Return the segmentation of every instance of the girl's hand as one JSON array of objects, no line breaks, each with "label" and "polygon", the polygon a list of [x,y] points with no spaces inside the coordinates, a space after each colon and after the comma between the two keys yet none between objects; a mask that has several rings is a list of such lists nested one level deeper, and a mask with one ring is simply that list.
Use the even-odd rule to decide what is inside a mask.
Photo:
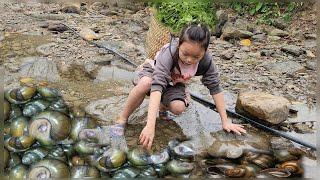
[{"label": "girl's hand", "polygon": [[150,150],[153,142],[155,131],[155,127],[150,126],[146,125],[142,131],[139,138],[140,142],[143,146],[144,147],[148,149],[149,150]]},{"label": "girl's hand", "polygon": [[222,123],[222,125],[223,129],[227,131],[227,132],[231,132],[232,131],[240,135],[242,134],[240,133],[246,133],[246,130],[245,130],[243,125],[235,124],[234,124],[231,122],[224,122],[226,123]]}]

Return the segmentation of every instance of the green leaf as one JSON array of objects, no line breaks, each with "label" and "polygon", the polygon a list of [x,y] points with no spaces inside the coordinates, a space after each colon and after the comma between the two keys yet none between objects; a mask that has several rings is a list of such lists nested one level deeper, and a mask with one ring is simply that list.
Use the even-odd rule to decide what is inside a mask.
[{"label": "green leaf", "polygon": [[249,11],[250,15],[254,15],[256,13],[256,9],[252,9]]},{"label": "green leaf", "polygon": [[258,2],[258,4],[256,6],[255,11],[258,12],[260,10],[263,5],[263,3],[262,2]]},{"label": "green leaf", "polygon": [[239,12],[241,10],[242,6],[238,3],[236,3],[235,6],[235,10]]}]

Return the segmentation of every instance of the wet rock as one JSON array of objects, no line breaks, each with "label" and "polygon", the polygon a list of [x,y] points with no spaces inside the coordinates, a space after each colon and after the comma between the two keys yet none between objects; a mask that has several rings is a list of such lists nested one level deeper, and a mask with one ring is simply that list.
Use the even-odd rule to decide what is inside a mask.
[{"label": "wet rock", "polygon": [[111,39],[109,40],[100,42],[101,45],[113,50],[118,51],[123,50],[121,49],[125,49],[124,44],[125,46],[125,42],[117,41]]},{"label": "wet rock", "polygon": [[248,32],[250,28],[250,24],[247,20],[243,19],[236,19],[235,23],[234,21],[234,26],[241,30],[243,30],[247,31],[248,29]]},{"label": "wet rock", "polygon": [[268,36],[268,40],[273,41],[277,41],[281,39],[281,37],[277,36]]},{"label": "wet rock", "polygon": [[304,156],[301,159],[301,166],[302,166],[304,170],[303,177],[304,178],[316,179],[320,175],[319,171],[319,167],[317,163],[317,160],[314,158],[312,158]]},{"label": "wet rock", "polygon": [[67,13],[71,13],[80,14],[80,3],[75,3],[71,4],[66,4],[61,10],[61,12]]},{"label": "wet rock", "polygon": [[294,130],[298,133],[304,133],[302,134],[307,133],[312,133],[313,131],[313,129],[308,125],[304,123],[297,123],[293,125]]},{"label": "wet rock", "polygon": [[66,17],[60,14],[45,14],[37,12],[33,12],[35,13],[32,13],[29,15],[35,18],[46,20],[64,20],[65,18]]},{"label": "wet rock", "polygon": [[291,45],[286,45],[282,47],[281,50],[290,54],[295,55],[293,56],[298,56],[304,53],[304,52],[299,46]]},{"label": "wet rock", "polygon": [[316,70],[317,69],[317,65],[316,61],[307,61],[306,66],[304,66],[308,69],[312,70]]},{"label": "wet rock", "polygon": [[218,39],[215,40],[214,39],[212,43],[216,45],[217,46],[225,48],[230,48],[234,46],[234,45],[227,41],[222,40]]},{"label": "wet rock", "polygon": [[255,128],[248,126],[249,127],[245,127],[247,134],[242,136],[231,133],[229,133],[223,130],[220,130],[210,134],[213,136],[214,140],[212,145],[206,149],[209,155],[213,157],[222,157],[235,158],[239,157],[244,153],[242,152],[253,150],[260,150],[264,151],[269,149],[270,145],[270,138],[267,134],[262,132]]},{"label": "wet rock", "polygon": [[260,41],[264,39],[265,39],[266,35],[265,37],[265,34],[257,34],[253,36],[252,35],[252,39],[256,41]]},{"label": "wet rock", "polygon": [[128,9],[134,12],[134,13],[142,9],[143,9],[144,5],[143,3],[136,1],[119,0],[108,0],[110,1],[106,1],[110,8],[110,6],[111,6],[119,8]]},{"label": "wet rock", "polygon": [[270,31],[269,34],[271,36],[275,36],[284,37],[289,35],[290,34],[286,31],[284,31],[280,29],[274,29]]},{"label": "wet rock", "polygon": [[317,35],[313,33],[313,34],[306,33],[305,35],[304,33],[304,37],[307,39],[311,39],[316,40],[317,39]]},{"label": "wet rock", "polygon": [[253,33],[249,31],[240,29],[237,27],[228,22],[227,22],[223,28],[222,31],[223,31],[222,35],[222,39],[229,40],[227,39],[232,39],[236,38],[234,39],[243,38],[249,38],[254,35],[253,34]]},{"label": "wet rock", "polygon": [[306,53],[307,57],[314,58],[316,57],[312,51],[308,50],[306,50]]},{"label": "wet rock", "polygon": [[253,92],[243,92],[239,93],[236,105],[236,111],[242,114],[246,114],[247,113],[252,116],[262,120],[264,120],[272,124],[278,124],[286,120],[289,114],[289,107],[290,103],[287,99],[282,97],[276,96],[263,92],[255,92],[251,91]]},{"label": "wet rock", "polygon": [[[124,108],[125,103],[128,97],[129,96],[115,96],[108,98],[90,102],[85,108],[86,113],[92,117],[92,118],[97,119],[100,123],[101,124],[105,125],[109,125],[113,124],[116,119],[120,114]],[[148,104],[148,100],[145,100],[140,106],[130,117],[128,123],[144,123],[142,122],[141,122],[147,114]]]},{"label": "wet rock", "polygon": [[60,33],[68,30],[67,25],[66,27],[63,23],[55,22],[53,23],[49,23],[48,27],[47,27],[49,31],[60,32]]},{"label": "wet rock", "polygon": [[58,45],[57,44],[53,42],[45,44],[44,44],[37,47],[36,50],[37,52],[43,55],[47,56],[51,54],[52,52],[53,54],[53,50],[54,46]]},{"label": "wet rock", "polygon": [[293,148],[294,146],[294,144],[289,140],[285,138],[281,137],[272,137],[270,141],[271,147],[271,149],[275,150],[284,149]]},{"label": "wet rock", "polygon": [[140,26],[134,23],[131,23],[129,27],[129,29],[130,31],[135,33],[138,34],[142,32],[143,28]]},{"label": "wet rock", "polygon": [[315,40],[306,40],[305,42],[304,40],[304,45],[306,49],[309,49],[317,47],[317,41]]},{"label": "wet rock", "polygon": [[218,22],[215,26],[215,30],[212,35],[213,35],[219,38],[220,37],[222,33],[222,29],[226,22],[227,22],[228,18],[228,14],[222,10],[218,10],[216,13],[217,19],[218,17]]},{"label": "wet rock", "polygon": [[90,28],[84,27],[82,29],[81,27],[80,33],[79,31],[80,36],[86,40],[90,41],[100,39],[100,36],[92,30]]},{"label": "wet rock", "polygon": [[273,27],[274,26],[277,28],[282,30],[286,28],[288,25],[284,20],[280,19],[276,19],[273,23]]},{"label": "wet rock", "polygon": [[0,32],[0,42],[4,40],[4,33],[2,32]]},{"label": "wet rock", "polygon": [[20,67],[20,68],[19,72],[22,77],[31,77],[39,80],[43,80],[53,82],[59,81],[60,77],[56,64],[51,60],[47,58],[39,57],[28,57],[23,59],[22,60],[23,64]]},{"label": "wet rock", "polygon": [[272,50],[261,50],[260,53],[261,56],[270,56],[274,54],[275,52]]},{"label": "wet rock", "polygon": [[216,13],[216,17],[219,19],[223,18],[225,16],[229,17],[228,16],[228,15],[225,10],[219,9],[221,10],[217,10]]},{"label": "wet rock", "polygon": [[105,4],[101,2],[94,2],[91,6],[90,4],[90,9],[94,10],[95,11],[99,11],[105,8]]},{"label": "wet rock", "polygon": [[[234,55],[235,58],[238,59],[244,59],[249,55],[247,53],[239,52],[235,52]],[[239,63],[234,65],[238,66],[242,66],[243,64],[239,62],[237,62]]]},{"label": "wet rock", "polygon": [[290,74],[294,74],[299,72],[303,72],[305,70],[303,66],[298,63],[294,61],[286,61],[284,62],[278,62],[270,64],[268,64],[264,66],[267,70],[278,73],[285,74],[283,73]]},{"label": "wet rock", "polygon": [[100,14],[107,16],[119,15],[119,13],[113,10],[108,9],[104,9],[100,11]]},{"label": "wet rock", "polygon": [[227,50],[226,50],[221,53],[220,57],[224,59],[229,60],[234,56],[234,51],[231,49]]},{"label": "wet rock", "polygon": [[116,67],[104,66],[96,73],[95,80],[95,82],[99,82],[111,80],[116,80],[129,81],[130,84],[132,81],[134,76],[135,76],[134,72],[127,71],[127,70]]}]

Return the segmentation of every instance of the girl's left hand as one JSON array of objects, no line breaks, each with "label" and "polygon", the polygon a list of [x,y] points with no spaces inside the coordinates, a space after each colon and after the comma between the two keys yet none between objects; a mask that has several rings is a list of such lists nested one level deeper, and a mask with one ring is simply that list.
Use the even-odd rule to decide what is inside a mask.
[{"label": "girl's left hand", "polygon": [[246,133],[246,130],[245,130],[243,125],[235,124],[234,124],[231,122],[226,122],[222,124],[223,129],[227,131],[227,132],[231,132],[232,131],[240,135],[242,134],[240,133]]}]

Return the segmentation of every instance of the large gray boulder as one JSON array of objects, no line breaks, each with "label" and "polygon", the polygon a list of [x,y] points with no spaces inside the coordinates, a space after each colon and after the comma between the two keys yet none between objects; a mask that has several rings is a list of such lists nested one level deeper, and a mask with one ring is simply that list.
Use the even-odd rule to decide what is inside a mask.
[{"label": "large gray boulder", "polygon": [[227,22],[224,26],[222,30],[222,39],[226,40],[231,39],[248,38],[249,38],[254,35],[254,34],[243,27],[239,27],[235,24],[230,23],[232,22]]},{"label": "large gray boulder", "polygon": [[306,69],[299,63],[294,61],[285,61],[283,62],[277,62],[265,65],[264,67],[269,71],[282,74],[288,74],[292,75],[301,72],[302,72]]},{"label": "large gray boulder", "polygon": [[243,92],[239,93],[238,98],[236,104],[236,111],[241,114],[247,114],[249,115],[268,122],[272,124],[278,124],[286,120],[289,114],[289,107],[290,103],[287,99],[282,97],[276,96],[263,92],[256,92],[250,91],[252,92]]},{"label": "large gray boulder", "polygon": [[[123,110],[128,96],[122,95],[124,96],[115,96],[90,102],[91,103],[86,106],[85,111],[91,118],[93,118],[97,120],[99,124],[104,125],[110,125],[114,124],[114,122]],[[144,102],[140,105],[130,117],[128,121],[128,123],[133,124],[145,123],[145,122],[147,115],[148,104],[148,100],[144,100]]]}]

